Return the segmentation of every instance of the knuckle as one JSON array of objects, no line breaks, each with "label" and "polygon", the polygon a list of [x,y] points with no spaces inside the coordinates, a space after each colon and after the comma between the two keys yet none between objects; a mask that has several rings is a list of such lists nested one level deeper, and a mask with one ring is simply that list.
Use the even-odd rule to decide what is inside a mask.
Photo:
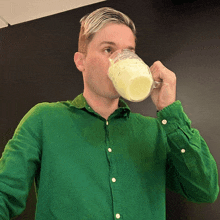
[{"label": "knuckle", "polygon": [[160,66],[162,63],[158,60],[154,62],[155,67],[156,66]]},{"label": "knuckle", "polygon": [[174,75],[176,74],[172,72],[172,73],[171,77],[172,75],[171,81],[174,83],[176,83],[177,79],[176,75]]}]

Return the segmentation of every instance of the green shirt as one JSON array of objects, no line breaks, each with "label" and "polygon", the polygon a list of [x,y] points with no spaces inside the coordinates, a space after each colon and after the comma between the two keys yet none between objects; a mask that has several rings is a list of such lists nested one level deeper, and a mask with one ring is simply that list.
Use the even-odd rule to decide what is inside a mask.
[{"label": "green shirt", "polygon": [[94,111],[88,104],[81,93],[74,101],[38,104],[31,109],[20,122],[11,140],[7,143],[0,162],[0,219],[5,220],[21,213],[25,208],[27,197],[33,181],[35,179],[37,199],[36,220],[100,220],[124,219],[129,220],[164,220],[166,203],[165,192],[166,187],[185,196],[188,200],[199,203],[207,202],[211,203],[216,200],[219,192],[217,165],[205,142],[196,129],[191,128],[191,122],[184,112],[180,101],[175,102],[158,113],[157,118],[147,117],[131,112],[127,104],[120,99],[118,109],[109,117],[107,121]]}]

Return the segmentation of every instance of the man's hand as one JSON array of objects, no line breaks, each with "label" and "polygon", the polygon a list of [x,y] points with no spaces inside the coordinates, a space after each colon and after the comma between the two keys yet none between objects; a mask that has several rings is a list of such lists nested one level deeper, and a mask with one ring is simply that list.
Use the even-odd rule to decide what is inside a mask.
[{"label": "man's hand", "polygon": [[160,61],[156,61],[150,68],[154,81],[162,81],[162,86],[161,86],[158,88],[153,89],[152,93],[151,94],[152,101],[153,101],[157,109],[157,110],[161,110],[171,104],[176,101],[176,75],[171,71],[164,66]]}]

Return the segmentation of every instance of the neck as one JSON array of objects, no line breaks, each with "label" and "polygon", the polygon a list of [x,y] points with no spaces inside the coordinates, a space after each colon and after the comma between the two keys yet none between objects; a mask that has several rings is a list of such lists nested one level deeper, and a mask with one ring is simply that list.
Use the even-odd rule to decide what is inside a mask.
[{"label": "neck", "polygon": [[100,115],[107,120],[108,120],[108,117],[117,109],[118,109],[119,98],[113,99],[108,98],[96,95],[89,93],[85,93],[85,91],[84,91],[83,95],[90,107],[96,112]]}]

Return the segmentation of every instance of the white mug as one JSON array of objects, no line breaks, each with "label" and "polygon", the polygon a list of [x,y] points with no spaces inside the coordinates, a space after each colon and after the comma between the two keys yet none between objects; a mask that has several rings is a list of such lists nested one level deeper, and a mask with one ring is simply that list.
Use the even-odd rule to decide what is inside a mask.
[{"label": "white mug", "polygon": [[154,88],[159,88],[162,82],[157,82],[153,80],[152,73],[151,75],[150,69],[139,56],[128,49],[123,49],[125,50],[115,52],[109,57],[110,65],[108,72],[108,75],[118,93],[124,98],[132,102],[138,102],[142,101],[148,97]]}]

